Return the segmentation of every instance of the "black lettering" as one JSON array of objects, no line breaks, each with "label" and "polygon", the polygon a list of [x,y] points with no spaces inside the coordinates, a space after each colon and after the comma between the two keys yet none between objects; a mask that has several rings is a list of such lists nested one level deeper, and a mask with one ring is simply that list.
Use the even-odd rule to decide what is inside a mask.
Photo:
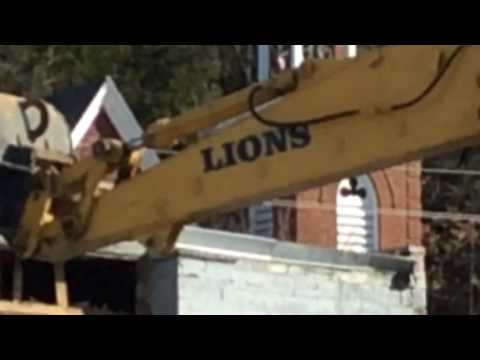
[{"label": "black lettering", "polygon": [[299,126],[292,128],[290,131],[291,141],[291,145],[293,149],[301,149],[306,147],[310,145],[312,140],[309,127],[303,126]]},{"label": "black lettering", "polygon": [[202,151],[202,156],[203,154],[205,168],[204,172],[206,173],[220,170],[225,167],[224,163],[221,159],[216,162],[214,162],[214,158],[213,153],[214,149],[213,148],[209,148]]},{"label": "black lettering", "polygon": [[[49,120],[48,111],[45,105],[40,101],[24,101],[26,102],[19,103],[19,105],[22,115],[29,140],[33,143],[39,138],[44,135],[48,128]],[[34,107],[38,109],[40,113],[40,122],[37,128],[33,129],[29,118],[26,111],[29,107]]]},{"label": "black lettering", "polygon": [[226,162],[225,167],[228,167],[236,165],[235,154],[235,143],[227,143],[223,145],[226,157]]},{"label": "black lettering", "polygon": [[257,160],[261,156],[262,152],[262,144],[260,140],[255,136],[251,136],[243,140],[239,143],[238,150],[238,155],[241,160],[245,162],[253,162]]},{"label": "black lettering", "polygon": [[266,156],[272,156],[279,152],[282,153],[288,151],[287,131],[284,129],[280,129],[277,131],[272,131],[264,133],[263,135],[266,141]]},{"label": "black lettering", "polygon": [[[238,143],[230,142],[222,145],[222,158],[215,158],[214,153],[214,148],[209,148],[202,151],[206,173],[220,170],[237,165],[238,161],[250,163],[259,159],[262,155],[267,156],[272,156],[278,153],[283,153],[289,151],[288,144],[293,149],[299,149],[304,148],[310,145],[312,140],[309,128],[305,126],[298,126],[296,127],[279,129],[275,131],[264,132],[261,137],[253,136],[245,138]],[[290,144],[287,142],[290,137]]]}]

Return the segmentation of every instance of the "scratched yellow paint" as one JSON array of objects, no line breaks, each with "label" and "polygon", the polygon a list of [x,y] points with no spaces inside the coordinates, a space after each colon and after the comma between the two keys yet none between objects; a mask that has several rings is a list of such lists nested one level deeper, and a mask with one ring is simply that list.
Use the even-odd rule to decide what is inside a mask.
[{"label": "scratched yellow paint", "polygon": [[[225,130],[218,136],[201,141],[170,160],[107,194],[99,201],[92,215],[90,227],[84,238],[73,243],[63,242],[43,255],[47,258],[67,257],[113,243],[148,235],[171,226],[196,221],[207,215],[317,186],[325,185],[351,175],[364,173],[480,142],[480,89],[476,81],[480,73],[480,47],[471,46],[461,54],[445,77],[425,100],[411,108],[395,112],[384,111],[393,105],[410,100],[423,91],[439,71],[443,52],[449,56],[457,45],[439,45],[409,46],[389,46],[384,51],[364,56],[329,76],[320,63],[310,79],[301,84],[298,90],[262,112],[262,116],[279,121],[312,118],[353,109],[361,109],[361,115],[310,127],[311,141],[308,146],[267,157],[263,156],[252,162],[240,162],[235,166],[206,173],[202,151],[213,148],[217,155],[227,143],[238,143],[253,134],[261,139],[263,133],[270,130],[251,117]],[[220,106],[209,121],[205,112],[199,112],[208,126],[218,123],[219,115],[245,111],[247,92],[241,92],[230,99],[226,110]],[[185,117],[193,124],[197,121],[193,113]]]}]

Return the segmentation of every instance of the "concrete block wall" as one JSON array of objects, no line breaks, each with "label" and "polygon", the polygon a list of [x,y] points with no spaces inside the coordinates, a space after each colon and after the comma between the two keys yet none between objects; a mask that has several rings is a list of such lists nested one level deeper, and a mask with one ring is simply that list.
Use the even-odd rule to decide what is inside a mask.
[{"label": "concrete block wall", "polygon": [[368,269],[344,270],[281,264],[272,264],[243,261],[236,263],[230,263],[188,258],[181,258],[179,262],[178,314],[191,315],[362,315],[415,315],[420,313],[424,307],[421,294],[416,293],[415,288],[393,289],[395,273],[383,273]]},{"label": "concrete block wall", "polygon": [[426,311],[426,300],[425,291],[422,286],[417,286],[413,277],[406,280],[393,272],[381,272],[370,269],[330,269],[317,267],[248,261],[242,261],[234,263],[196,258],[181,257],[177,259],[163,260],[149,260],[151,270],[149,292],[143,294],[141,314],[166,315],[424,315]]},{"label": "concrete block wall", "polygon": [[354,254],[243,235],[193,228],[184,231],[177,246],[178,255],[169,259],[159,258],[150,253],[142,258],[138,266],[138,313],[143,314],[166,315],[413,315],[425,314],[427,308],[424,263],[424,253],[422,248],[407,248],[387,254]]}]

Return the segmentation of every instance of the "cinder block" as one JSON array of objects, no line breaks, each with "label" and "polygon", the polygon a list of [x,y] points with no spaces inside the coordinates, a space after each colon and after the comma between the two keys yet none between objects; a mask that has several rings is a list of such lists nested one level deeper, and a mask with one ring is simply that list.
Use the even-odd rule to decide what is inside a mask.
[{"label": "cinder block", "polygon": [[215,307],[211,309],[213,313],[219,313],[217,312],[227,313],[235,315],[241,315],[248,314],[257,313],[268,314],[268,308],[267,301],[265,301],[265,297],[258,297],[253,296],[252,292],[234,291],[228,292],[227,290],[224,295],[223,301],[219,307]]},{"label": "cinder block", "polygon": [[270,306],[274,314],[285,315],[326,315],[335,314],[336,312],[335,302],[330,300],[325,300],[311,301],[288,297],[278,300]]},{"label": "cinder block", "polygon": [[180,297],[190,297],[192,293],[194,297],[200,296],[204,296],[204,294],[216,293],[220,294],[225,284],[220,282],[212,281],[207,280],[209,279],[188,279],[183,278],[179,280],[178,292]]},{"label": "cinder block", "polygon": [[254,293],[256,297],[275,297],[292,296],[293,288],[290,286],[284,286],[280,284],[274,285],[271,279],[267,279],[267,281],[263,284],[255,284],[253,285],[247,282],[242,284],[236,283],[232,284],[236,289],[245,291],[249,291]]},{"label": "cinder block", "polygon": [[347,284],[362,285],[368,284],[371,276],[371,274],[367,272],[355,272],[351,271],[353,272],[339,272],[335,277],[337,281],[342,282]]},{"label": "cinder block", "polygon": [[319,283],[314,287],[302,286],[304,285],[300,282],[293,288],[292,295],[295,297],[304,297],[308,299],[331,299],[338,298],[339,296],[340,289],[337,283],[327,282]]},{"label": "cinder block", "polygon": [[261,289],[267,287],[269,282],[269,277],[262,274],[256,273],[251,273],[245,274],[239,271],[237,272],[233,272],[231,275],[230,281],[225,283],[228,285],[232,285],[239,288],[247,287],[251,289]]},{"label": "cinder block", "polygon": [[288,274],[289,269],[287,265],[283,264],[272,264],[268,266],[268,271],[274,274],[279,274],[284,275]]},{"label": "cinder block", "polygon": [[305,269],[301,267],[297,266],[290,266],[288,269],[288,273],[289,275],[298,276],[304,276],[305,274]]},{"label": "cinder block", "polygon": [[390,315],[389,307],[377,304],[370,302],[359,301],[355,302],[342,303],[342,315],[349,315],[370,316],[374,316]]},{"label": "cinder block", "polygon": [[215,306],[215,305],[223,303],[224,299],[221,290],[213,289],[209,289],[208,291],[200,292],[195,292],[193,296],[184,297],[180,302],[184,301],[188,303],[196,304],[196,306],[200,306],[203,308],[207,308]]},{"label": "cinder block", "polygon": [[179,262],[179,273],[180,275],[189,274],[200,274],[204,272],[206,268],[206,261],[201,260],[187,259],[181,259]]},{"label": "cinder block", "polygon": [[398,316],[406,316],[410,315],[412,316],[417,315],[415,309],[413,308],[397,307],[393,307],[389,309],[389,315]]},{"label": "cinder block", "polygon": [[193,304],[190,303],[186,304],[182,304],[180,307],[180,315],[214,315],[212,316],[220,315],[243,315],[243,312],[235,308],[229,304],[219,303],[213,303],[209,306],[205,306],[201,303]]},{"label": "cinder block", "polygon": [[386,306],[398,306],[401,300],[400,297],[400,292],[391,290],[389,287],[385,286],[382,287],[378,286],[370,286],[364,289],[365,295],[361,297],[366,300],[370,299],[371,302]]},{"label": "cinder block", "polygon": [[270,280],[271,281],[270,285],[275,287],[288,288],[292,288],[295,286],[296,282],[294,278],[286,276],[277,275],[271,277]]},{"label": "cinder block", "polygon": [[392,274],[380,272],[360,271],[340,271],[316,267],[308,267],[250,261],[243,261],[236,263],[228,263],[195,259],[181,259],[178,273],[178,310],[179,314],[236,315],[324,315],[350,314],[355,315],[414,314],[416,310],[426,304],[426,291],[419,290],[400,292],[390,290]]}]

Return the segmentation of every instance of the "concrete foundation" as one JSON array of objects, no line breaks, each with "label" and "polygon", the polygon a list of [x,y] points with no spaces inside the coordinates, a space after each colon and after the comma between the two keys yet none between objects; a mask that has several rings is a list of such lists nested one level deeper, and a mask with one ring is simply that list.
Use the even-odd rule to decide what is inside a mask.
[{"label": "concrete foundation", "polygon": [[192,230],[180,245],[178,256],[170,259],[160,259],[146,255],[139,264],[139,302],[142,306],[142,313],[158,315],[375,315],[418,315],[426,313],[426,291],[422,252],[418,248],[401,255],[362,255],[342,253],[294,244],[273,242],[264,239],[241,236],[235,236],[201,230]]}]

